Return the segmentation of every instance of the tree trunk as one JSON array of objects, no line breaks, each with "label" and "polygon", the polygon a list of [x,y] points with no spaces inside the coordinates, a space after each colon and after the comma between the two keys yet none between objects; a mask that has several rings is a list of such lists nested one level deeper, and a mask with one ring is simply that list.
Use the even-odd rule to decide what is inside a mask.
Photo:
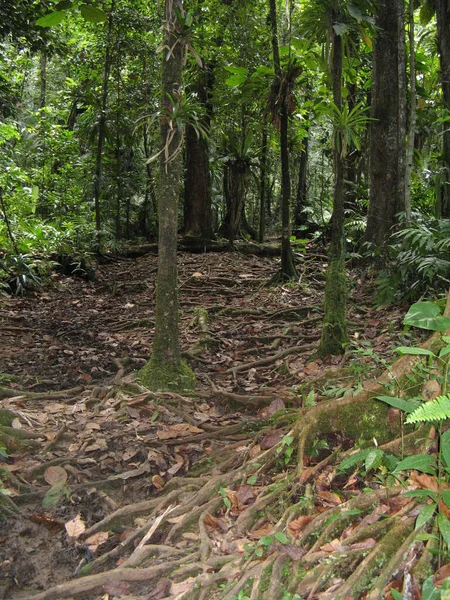
[{"label": "tree trunk", "polygon": [[224,236],[228,239],[230,248],[233,248],[235,240],[238,234],[244,207],[248,176],[248,165],[243,161],[239,159],[232,159],[226,163],[224,171],[224,193],[226,205],[226,212],[224,220],[220,229],[220,234]]},{"label": "tree trunk", "polygon": [[[436,10],[438,41],[438,47],[440,63],[440,73],[444,107],[450,113],[450,6],[448,0],[436,0]],[[450,129],[447,121],[445,125],[443,137],[443,149],[442,158],[444,175],[442,183],[440,203],[441,201],[441,214],[447,218],[450,218]]]},{"label": "tree trunk", "polygon": [[[186,167],[184,197],[184,234],[188,237],[206,241],[210,241],[213,237],[211,180],[209,162],[209,147],[208,140],[203,137],[199,137],[193,126],[188,126],[186,134]],[[210,100],[210,96],[214,80],[214,69],[206,67],[198,79],[195,89],[198,99],[205,106],[206,118],[205,127],[209,129],[212,113],[212,106]]]},{"label": "tree trunk", "polygon": [[140,372],[140,381],[152,390],[180,389],[194,387],[194,374],[182,363],[179,338],[179,311],[177,269],[177,249],[178,203],[182,186],[183,163],[180,146],[182,142],[182,131],[175,125],[173,129],[171,116],[175,109],[172,102],[181,101],[182,69],[182,61],[183,49],[180,37],[180,26],[177,19],[177,12],[183,14],[183,0],[166,0],[164,15],[164,47],[162,63],[161,136],[162,153],[160,166],[158,214],[159,218],[158,265],[155,320],[155,331],[151,359]]},{"label": "tree trunk", "polygon": [[98,129],[94,182],[94,198],[95,218],[97,237],[97,251],[101,252],[101,208],[100,204],[101,194],[102,165],[103,149],[106,127],[106,116],[109,87],[109,77],[112,63],[111,56],[112,35],[114,15],[116,0],[111,0],[111,4],[108,24],[105,57],[100,115]]},{"label": "tree trunk", "polygon": [[376,25],[378,32],[374,42],[373,59],[372,116],[370,146],[370,192],[368,218],[365,240],[381,247],[385,245],[393,228],[397,223],[397,214],[405,210],[405,148],[406,126],[406,85],[404,23],[404,0],[381,0],[378,6],[376,17]]},{"label": "tree trunk", "polygon": [[266,171],[267,167],[267,135],[268,135],[266,122],[265,124],[264,122],[262,134],[260,170],[260,194],[259,227],[258,239],[260,243],[263,243],[265,238],[266,212],[267,179],[267,175]]},{"label": "tree trunk", "polygon": [[281,205],[282,227],[281,252],[281,265],[280,272],[276,278],[281,281],[285,281],[296,277],[297,273],[295,267],[290,241],[290,201],[291,187],[289,167],[288,133],[289,121],[287,90],[287,82],[283,80],[279,53],[276,2],[275,0],[269,0],[271,32],[272,36],[272,41],[273,61],[275,74],[279,88],[278,96],[280,137],[281,186]]},{"label": "tree trunk", "polygon": [[300,154],[296,200],[294,211],[294,229],[296,233],[301,234],[302,229],[307,225],[307,216],[305,211],[307,199],[307,170],[309,154],[309,138],[308,136],[303,139],[302,149]]},{"label": "tree trunk", "polygon": [[414,21],[414,0],[409,0],[408,10],[409,34],[409,99],[410,103],[409,114],[409,122],[407,142],[406,162],[405,171],[405,203],[406,225],[411,225],[411,179],[413,163],[413,158],[415,142],[416,114],[416,82],[415,59],[415,44]]},{"label": "tree trunk", "polygon": [[[324,320],[321,339],[318,351],[319,356],[324,357],[330,354],[337,354],[342,353],[348,340],[346,317],[346,309],[347,291],[345,267],[344,226],[344,169],[345,169],[342,133],[335,126],[334,137],[333,160],[334,182],[331,239],[328,255],[328,265],[325,290]],[[332,57],[333,102],[340,111],[342,108],[342,65],[343,59],[342,38],[333,32]]]}]

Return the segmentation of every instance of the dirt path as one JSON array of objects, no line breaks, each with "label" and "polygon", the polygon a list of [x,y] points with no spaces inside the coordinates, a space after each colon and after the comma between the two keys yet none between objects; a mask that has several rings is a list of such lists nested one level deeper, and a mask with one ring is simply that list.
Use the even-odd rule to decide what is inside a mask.
[{"label": "dirt path", "polygon": [[[372,347],[383,357],[401,334],[402,310],[374,310],[369,304],[367,286],[353,273],[350,315],[354,355],[325,364],[310,359],[319,338],[325,263],[302,258],[302,275],[298,283],[269,289],[262,287],[276,269],[276,260],[234,254],[180,255],[180,260],[180,287],[182,347],[187,359],[191,359],[199,380],[198,396],[192,398],[128,390],[136,371],[149,357],[153,332],[156,256],[146,256],[136,260],[122,260],[99,267],[97,281],[54,276],[52,285],[33,297],[0,299],[0,405],[17,413],[16,425],[34,433],[36,448],[23,454],[10,452],[4,463],[4,484],[22,513],[0,522],[0,598],[21,599],[72,577],[90,560],[116,546],[129,532],[120,528],[106,540],[78,543],[68,527],[89,527],[122,505],[154,499],[172,478],[206,472],[214,457],[244,447],[256,418],[267,418],[285,407],[302,408],[310,391],[310,380],[323,397],[340,396],[379,369],[380,358],[373,360]],[[209,320],[202,331],[198,321],[197,308],[206,309]],[[117,586],[111,584],[110,596],[120,595]],[[207,347],[197,345],[202,336],[207,336]],[[276,440],[265,440],[268,448]]]}]

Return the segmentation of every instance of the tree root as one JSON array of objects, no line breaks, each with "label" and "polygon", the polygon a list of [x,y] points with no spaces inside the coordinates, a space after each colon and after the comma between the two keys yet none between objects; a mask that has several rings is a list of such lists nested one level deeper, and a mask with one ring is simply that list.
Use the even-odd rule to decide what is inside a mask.
[{"label": "tree root", "polygon": [[[394,577],[406,576],[405,561],[413,548],[420,552],[418,538],[423,530],[414,530],[415,504],[402,498],[403,486],[385,487],[367,477],[359,489],[341,485],[334,464],[356,442],[359,447],[370,446],[373,438],[394,452],[416,439],[416,432],[405,432],[400,423],[391,424],[387,415],[388,407],[373,398],[386,392],[386,384],[394,384],[410,371],[418,358],[402,357],[367,390],[342,399],[321,402],[308,411],[298,411],[296,421],[292,426],[291,413],[256,433],[250,432],[246,422],[221,430],[226,437],[245,434],[246,441],[219,456],[209,476],[172,478],[154,498],[118,509],[88,529],[76,542],[81,543],[100,531],[109,531],[131,526],[136,517],[145,515],[146,521],[113,548],[83,568],[84,576],[27,598],[31,600],[53,600],[101,591],[105,585],[118,583],[154,585],[162,576],[170,581],[170,600],[230,600],[244,595],[253,600],[281,600],[286,591],[304,598],[327,600],[357,600],[363,596],[370,600],[380,600]],[[316,439],[331,440],[330,454],[314,466],[310,456]],[[425,551],[416,566],[423,579],[432,562],[432,553]],[[175,441],[181,444],[217,436],[218,432],[214,430]],[[337,504],[323,504],[323,489],[330,491]],[[165,400],[180,402],[180,412],[185,398],[172,396]],[[234,373],[256,365],[252,363],[234,368]],[[225,397],[230,394],[216,389],[215,394]],[[265,402],[270,397],[261,396],[255,402]]]}]

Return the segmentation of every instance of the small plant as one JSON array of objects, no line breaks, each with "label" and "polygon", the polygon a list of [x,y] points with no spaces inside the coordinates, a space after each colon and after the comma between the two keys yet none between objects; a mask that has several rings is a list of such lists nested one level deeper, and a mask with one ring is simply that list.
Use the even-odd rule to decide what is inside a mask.
[{"label": "small plant", "polygon": [[290,461],[294,452],[294,436],[290,435],[285,435],[282,439],[278,448],[277,449],[277,454],[283,455],[283,462],[286,466]]},{"label": "small plant", "polygon": [[[442,394],[432,400],[425,402],[412,401],[396,397],[380,396],[376,398],[407,413],[406,424],[413,424],[431,422],[436,424],[438,436],[438,453],[436,457],[429,454],[418,454],[406,457],[397,464],[393,472],[394,475],[402,471],[414,470],[431,476],[430,488],[410,491],[405,494],[427,501],[416,520],[416,529],[420,528],[434,518],[440,535],[448,550],[450,549],[450,522],[445,514],[450,508],[450,491],[445,487],[450,477],[450,429],[443,431],[443,422],[450,417],[450,395],[447,391],[450,351],[450,337],[442,335],[443,346],[438,353],[419,347],[400,347],[396,350],[401,354],[427,357],[431,365],[439,365],[443,373],[442,382]],[[404,319],[404,325],[420,327],[428,330],[444,332],[450,327],[450,319],[440,314],[440,308],[433,302],[420,302],[412,305]]]}]

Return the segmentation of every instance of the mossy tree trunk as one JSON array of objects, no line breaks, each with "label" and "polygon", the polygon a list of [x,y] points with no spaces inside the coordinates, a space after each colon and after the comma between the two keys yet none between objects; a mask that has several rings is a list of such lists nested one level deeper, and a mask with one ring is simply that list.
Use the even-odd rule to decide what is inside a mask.
[{"label": "mossy tree trunk", "polygon": [[[347,284],[346,286],[344,232],[344,145],[341,131],[335,125],[334,136],[333,161],[334,179],[333,206],[331,240],[328,255],[328,265],[325,289],[325,302],[323,328],[318,354],[323,357],[330,354],[338,354],[342,352],[348,340],[346,318]],[[333,99],[335,105],[340,111],[342,107],[342,65],[343,59],[342,38],[333,31],[332,36],[332,65]]]},{"label": "mossy tree trunk", "polygon": [[182,81],[182,59],[183,47],[179,37],[179,25],[175,11],[183,12],[183,0],[166,0],[164,15],[164,46],[162,66],[161,135],[162,150],[159,179],[158,217],[159,225],[159,245],[156,302],[155,331],[151,359],[140,372],[140,381],[150,389],[161,390],[189,388],[193,386],[194,376],[181,360],[179,333],[179,306],[177,286],[177,247],[178,203],[182,186],[183,164],[181,148],[183,132],[172,122],[171,116],[174,111],[173,103],[182,101],[181,89]]}]

